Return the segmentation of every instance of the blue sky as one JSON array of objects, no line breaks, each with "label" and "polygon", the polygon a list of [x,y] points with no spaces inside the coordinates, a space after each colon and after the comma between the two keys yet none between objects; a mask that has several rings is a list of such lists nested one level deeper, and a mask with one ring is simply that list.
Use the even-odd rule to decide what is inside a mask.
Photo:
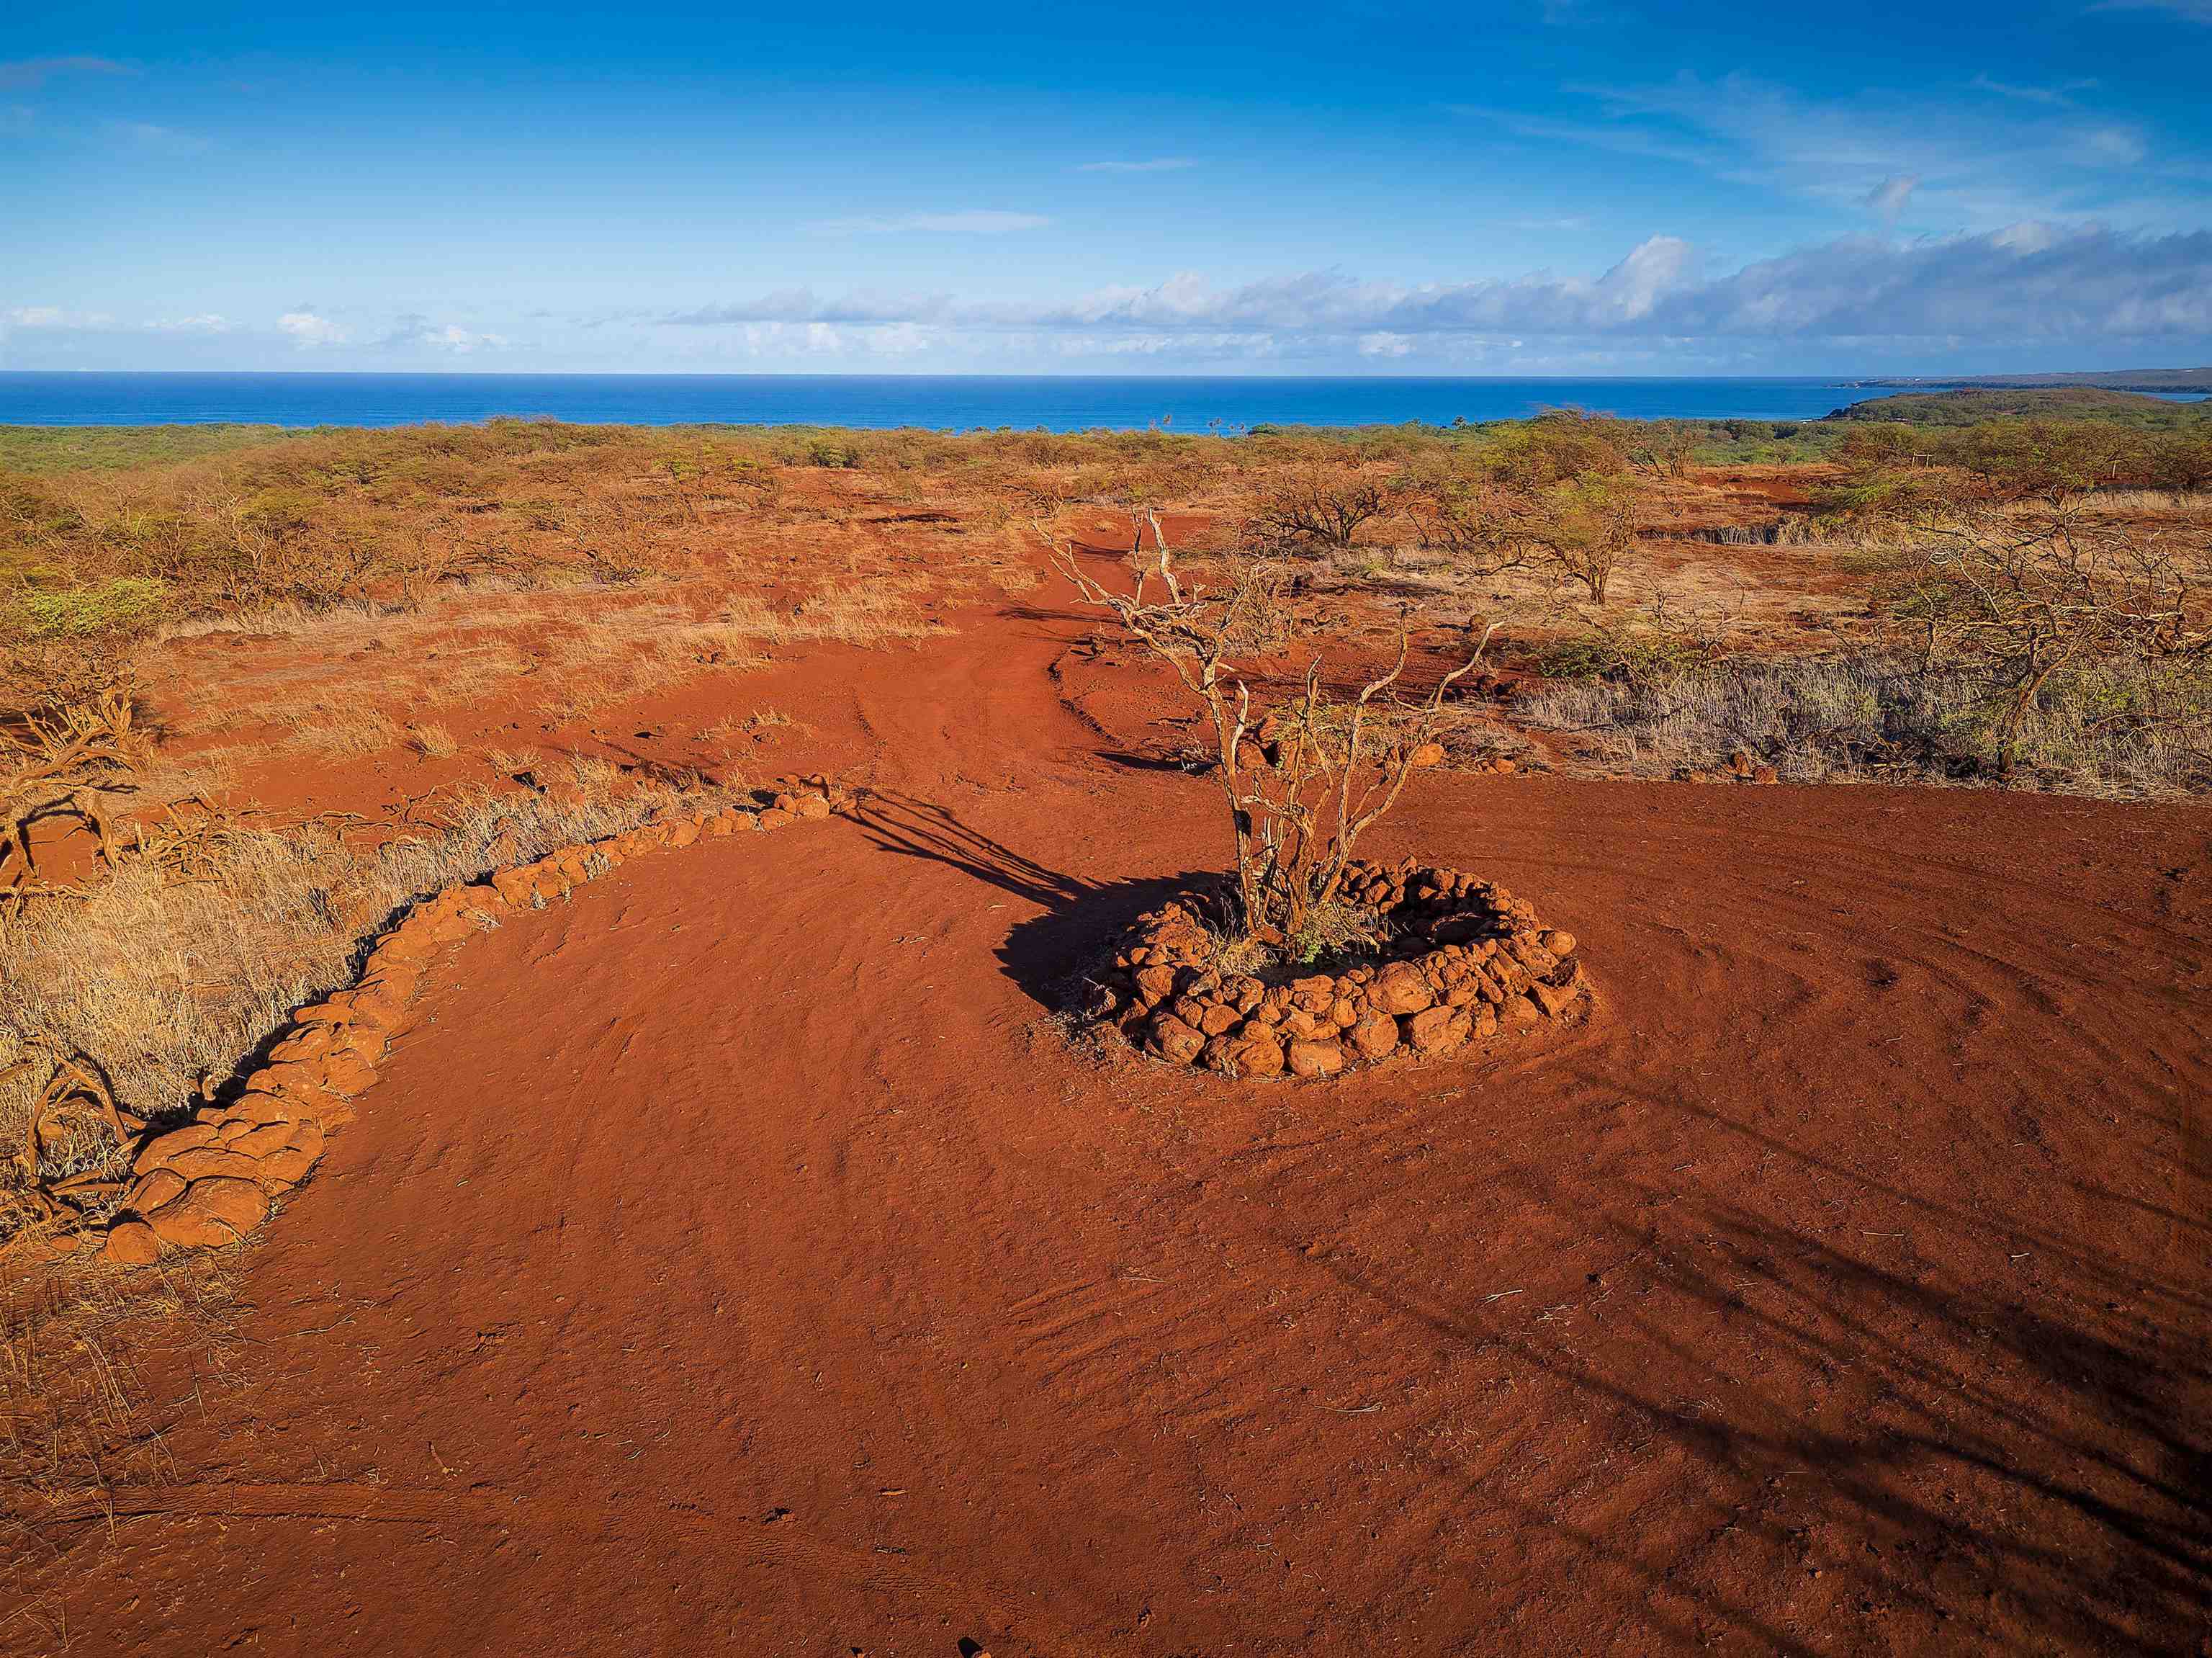
[{"label": "blue sky", "polygon": [[8,0],[0,39],[0,368],[1087,373],[1931,374],[2212,363],[2212,0],[1972,0],[1792,9],[1556,1],[1446,7],[1369,0],[1306,7],[791,6],[60,5]]}]

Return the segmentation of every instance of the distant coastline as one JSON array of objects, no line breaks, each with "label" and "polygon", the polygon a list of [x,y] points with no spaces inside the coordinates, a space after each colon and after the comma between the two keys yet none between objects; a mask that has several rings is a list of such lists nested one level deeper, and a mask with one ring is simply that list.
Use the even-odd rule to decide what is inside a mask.
[{"label": "distant coastline", "polygon": [[2202,393],[2212,396],[2212,367],[1937,378],[1923,377],[1871,378],[1844,382],[1854,387],[1929,389],[2021,389],[2081,387],[2146,393]]},{"label": "distant coastline", "polygon": [[587,424],[787,425],[873,429],[1091,430],[1248,431],[1257,426],[1338,427],[1510,420],[1571,405],[1636,418],[1818,422],[1840,404],[1881,394],[1832,378],[1042,377],[993,376],[229,374],[0,371],[0,426],[261,425],[372,427],[517,416]]}]

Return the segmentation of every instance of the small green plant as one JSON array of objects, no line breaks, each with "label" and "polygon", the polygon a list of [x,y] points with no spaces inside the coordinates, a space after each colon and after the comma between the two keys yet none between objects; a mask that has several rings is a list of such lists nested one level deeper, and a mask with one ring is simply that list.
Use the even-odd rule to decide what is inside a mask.
[{"label": "small green plant", "polygon": [[151,578],[122,577],[90,586],[46,591],[32,590],[19,595],[12,607],[14,630],[35,640],[81,639],[97,634],[144,631],[161,619],[167,607],[167,584]]}]

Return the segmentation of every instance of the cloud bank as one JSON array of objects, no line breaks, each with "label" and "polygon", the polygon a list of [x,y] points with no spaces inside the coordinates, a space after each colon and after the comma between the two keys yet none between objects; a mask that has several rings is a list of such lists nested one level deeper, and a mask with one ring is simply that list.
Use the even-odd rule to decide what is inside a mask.
[{"label": "cloud bank", "polygon": [[[1727,268],[1676,236],[1651,236],[1595,277],[1540,271],[1510,278],[1412,285],[1322,269],[1225,284],[1194,272],[1071,296],[974,299],[951,295],[781,289],[678,310],[535,311],[504,317],[463,302],[466,325],[416,311],[375,315],[302,304],[263,322],[175,307],[136,320],[0,295],[0,366],[271,366],[307,355],[333,369],[489,359],[513,369],[663,369],[812,368],[1026,372],[1140,363],[1159,372],[1227,367],[1409,372],[1868,373],[1943,367],[2044,369],[2212,363],[2212,229],[2142,234],[2027,222],[1987,233],[1914,240],[1873,235],[1843,237]],[[1898,174],[1880,188],[1893,203],[1911,198],[1914,180]]]},{"label": "cloud bank", "polygon": [[[1417,341],[1455,335],[1781,341],[2186,341],[2212,337],[2212,230],[2144,235],[2023,223],[1990,233],[1900,243],[1874,236],[1843,238],[1711,276],[1689,243],[1667,235],[1650,238],[1595,280],[1536,274],[1516,279],[1410,286],[1360,280],[1338,271],[1313,271],[1223,287],[1187,272],[1146,288],[1108,288],[1069,302],[967,302],[944,296],[852,295],[833,299],[793,289],[667,314],[658,320],[679,329],[802,323],[1099,333],[1293,335],[1338,339],[1373,356],[1376,340]],[[1900,178],[1884,188],[1895,199],[1909,193],[1912,180]]]}]

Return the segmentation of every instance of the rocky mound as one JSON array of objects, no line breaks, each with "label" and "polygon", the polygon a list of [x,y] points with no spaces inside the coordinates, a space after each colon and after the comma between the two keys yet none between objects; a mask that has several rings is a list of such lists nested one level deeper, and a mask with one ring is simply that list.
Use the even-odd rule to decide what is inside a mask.
[{"label": "rocky mound", "polygon": [[1200,1065],[1231,1076],[1329,1076],[1357,1064],[1449,1054],[1466,1045],[1584,1015],[1591,997],[1572,934],[1544,927],[1529,905],[1487,880],[1407,861],[1390,867],[1355,861],[1346,876],[1346,893],[1372,911],[1389,945],[1380,956],[1333,972],[1276,975],[1223,970],[1205,917],[1215,910],[1212,894],[1194,894],[1146,914],[1130,929],[1086,1009],[1097,1020],[1111,1022],[1142,1050],[1172,1063]]}]

